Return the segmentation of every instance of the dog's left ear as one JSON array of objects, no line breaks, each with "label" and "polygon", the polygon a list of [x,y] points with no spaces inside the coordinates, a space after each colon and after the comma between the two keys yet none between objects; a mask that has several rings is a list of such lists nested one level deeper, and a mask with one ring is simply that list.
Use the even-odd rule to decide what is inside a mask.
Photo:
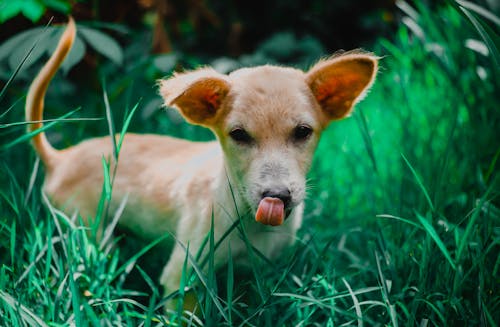
[{"label": "dog's left ear", "polygon": [[160,87],[160,93],[164,99],[165,105],[177,107],[181,113],[188,122],[208,127],[213,126],[222,114],[221,105],[226,96],[229,91],[229,83],[225,75],[219,73],[211,69],[199,69],[199,70],[178,74],[168,79],[159,81]]},{"label": "dog's left ear", "polygon": [[306,74],[306,81],[312,91],[313,94],[326,116],[328,121],[341,119],[347,116],[351,113],[353,107],[358,101],[362,99],[367,90],[371,87],[377,72],[378,62],[377,57],[369,54],[351,53],[332,58],[328,60],[322,61],[313,66]]}]

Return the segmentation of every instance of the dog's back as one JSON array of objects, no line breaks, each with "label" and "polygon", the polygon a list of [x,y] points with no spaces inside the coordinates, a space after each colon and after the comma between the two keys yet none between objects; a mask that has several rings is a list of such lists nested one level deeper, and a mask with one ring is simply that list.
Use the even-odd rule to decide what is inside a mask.
[{"label": "dog's back", "polygon": [[[165,136],[147,134],[143,135],[128,133],[124,138],[113,182],[111,210],[116,209],[122,199],[127,196],[126,210],[120,220],[120,225],[146,238],[155,238],[169,231],[174,231],[179,218],[175,213],[181,211],[174,206],[182,205],[185,189],[179,183],[191,183],[199,196],[207,199],[212,195],[209,186],[219,173],[218,169],[222,165],[219,145],[215,142],[192,142]],[[114,171],[116,162],[113,155],[113,147],[111,138],[108,136],[86,140],[75,146],[58,151],[53,162],[46,172],[44,190],[55,205],[69,214],[78,210],[84,220],[93,218],[101,197],[102,186],[104,182],[103,159],[110,163],[111,179]],[[159,225],[157,217],[164,217]]]}]

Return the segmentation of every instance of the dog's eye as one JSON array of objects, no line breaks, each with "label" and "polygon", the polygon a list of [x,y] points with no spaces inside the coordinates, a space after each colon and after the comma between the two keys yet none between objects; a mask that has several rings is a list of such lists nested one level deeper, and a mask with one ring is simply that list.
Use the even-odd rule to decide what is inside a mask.
[{"label": "dog's eye", "polygon": [[293,137],[294,141],[304,141],[308,139],[311,135],[313,131],[311,127],[307,125],[300,125],[296,127],[293,132]]},{"label": "dog's eye", "polygon": [[252,138],[244,129],[240,128],[234,128],[229,134],[230,137],[236,142],[242,144],[248,144],[252,143],[253,139]]}]

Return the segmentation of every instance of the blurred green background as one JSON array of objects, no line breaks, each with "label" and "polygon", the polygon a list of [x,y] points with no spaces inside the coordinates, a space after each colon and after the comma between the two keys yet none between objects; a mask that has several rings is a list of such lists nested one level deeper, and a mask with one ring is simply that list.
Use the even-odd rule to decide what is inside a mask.
[{"label": "blurred green background", "polygon": [[[163,111],[155,85],[156,80],[175,71],[209,64],[225,74],[239,67],[273,63],[306,69],[317,60],[340,49],[364,48],[381,57],[381,69],[375,86],[349,119],[333,123],[322,137],[309,177],[310,183],[301,242],[295,249],[294,261],[280,263],[301,279],[283,286],[289,296],[271,296],[265,306],[259,304],[241,311],[241,319],[255,325],[267,325],[274,313],[280,313],[282,325],[346,325],[363,322],[369,325],[450,325],[497,325],[500,320],[500,209],[498,168],[500,152],[499,61],[499,3],[494,1],[273,1],[110,1],[0,1],[0,190],[0,259],[1,313],[9,312],[7,293],[48,319],[50,310],[26,292],[34,287],[30,282],[13,283],[23,272],[45,231],[47,218],[38,192],[44,175],[39,171],[30,179],[36,157],[23,138],[24,97],[29,84],[57,39],[68,14],[74,15],[79,28],[77,44],[67,64],[52,83],[46,98],[45,118],[57,118],[74,109],[82,108],[71,117],[84,119],[76,122],[61,122],[49,130],[49,139],[61,149],[89,137],[107,134],[103,88],[108,94],[117,130],[137,102],[138,107],[128,131],[167,134],[195,140],[212,139],[208,130],[186,124],[174,110]],[[53,319],[61,323],[72,321],[62,308]],[[331,294],[348,294],[352,297],[331,300]],[[113,313],[133,312],[126,305]],[[105,311],[91,307],[97,318]],[[211,319],[220,323],[221,318],[216,311]],[[57,282],[46,292],[57,292]],[[110,284],[114,291],[123,285]],[[375,295],[369,287],[379,287]],[[10,325],[16,318],[7,318]]]}]

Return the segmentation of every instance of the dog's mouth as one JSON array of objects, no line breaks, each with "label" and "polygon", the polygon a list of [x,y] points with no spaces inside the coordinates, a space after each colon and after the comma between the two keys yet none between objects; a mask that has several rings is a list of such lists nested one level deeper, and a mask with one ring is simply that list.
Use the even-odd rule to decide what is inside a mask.
[{"label": "dog's mouth", "polygon": [[255,218],[257,222],[261,223],[265,225],[276,226],[282,225],[285,219],[287,218],[291,211],[290,207],[284,203],[282,199],[275,197],[265,197],[260,200],[257,210]]}]

